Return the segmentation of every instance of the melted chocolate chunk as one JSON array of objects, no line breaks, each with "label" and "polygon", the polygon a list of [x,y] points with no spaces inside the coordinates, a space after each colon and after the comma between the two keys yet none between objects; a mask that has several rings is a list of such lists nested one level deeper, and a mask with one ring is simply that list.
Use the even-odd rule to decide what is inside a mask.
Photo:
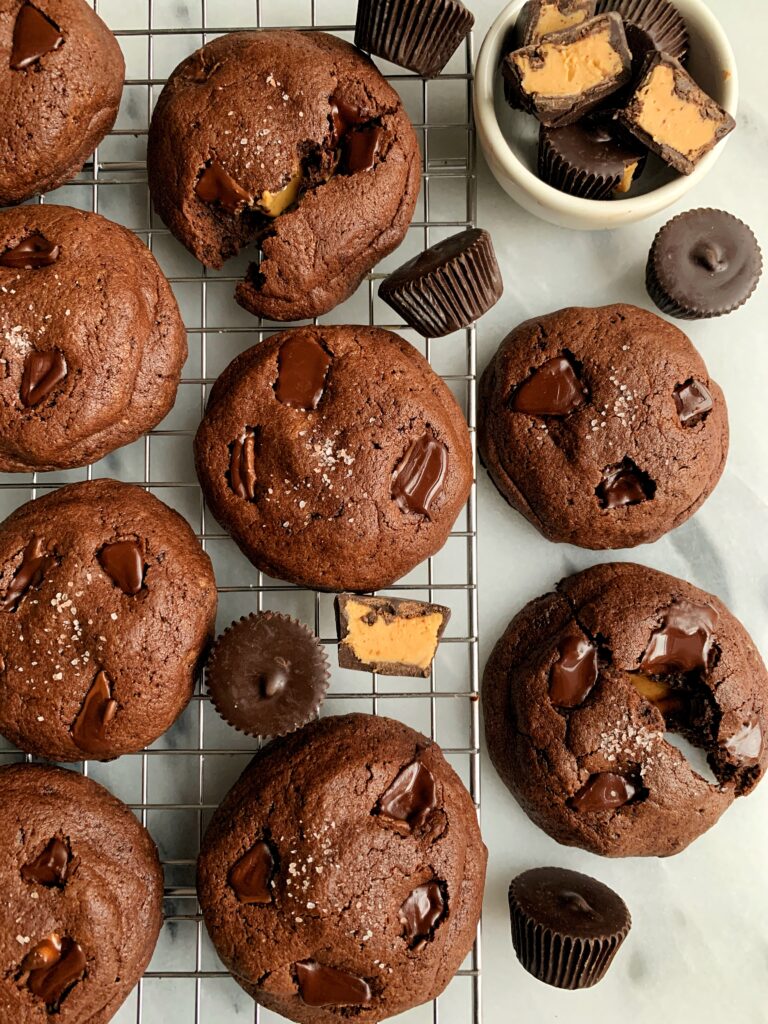
[{"label": "melted chocolate chunk", "polygon": [[363,979],[338,969],[322,965],[312,959],[295,963],[296,976],[300,997],[306,1005],[315,1007],[330,1006],[347,1006],[368,1004],[371,1000],[371,991],[367,982]]},{"label": "melted chocolate chunk", "polygon": [[56,49],[64,42],[63,37],[57,25],[31,3],[27,2],[22,5],[17,16],[14,29],[10,62],[11,70],[21,70],[38,61],[43,55]]},{"label": "melted chocolate chunk", "polygon": [[230,458],[229,477],[231,489],[238,497],[253,501],[256,497],[256,471],[255,466],[256,444],[256,431],[250,427],[246,427],[242,435],[230,445]]},{"label": "melted chocolate chunk", "polygon": [[231,214],[237,214],[244,205],[250,205],[254,198],[240,186],[229,174],[218,160],[214,160],[203,171],[195,186],[195,192],[202,201],[209,204],[218,203],[226,211]]},{"label": "melted chocolate chunk", "polygon": [[138,543],[133,540],[116,542],[104,546],[99,553],[98,560],[104,570],[117,586],[128,596],[134,596],[139,593],[143,585],[145,567],[142,552]]},{"label": "melted chocolate chunk", "polygon": [[276,868],[275,858],[268,843],[262,840],[258,842],[239,859],[230,870],[228,878],[229,884],[236,894],[240,902],[247,904],[268,904],[272,902],[271,882]]},{"label": "melted chocolate chunk", "polygon": [[42,581],[50,559],[44,550],[43,541],[34,537],[24,549],[21,562],[6,592],[0,599],[0,609],[7,611],[15,611],[21,600],[30,588],[39,586]]},{"label": "melted chocolate chunk", "polygon": [[118,707],[117,701],[112,698],[110,681],[105,671],[100,671],[96,677],[87,694],[79,712],[71,728],[71,734],[75,743],[83,752],[97,755],[108,752],[109,746],[105,741],[107,727],[115,715]]},{"label": "melted chocolate chunk", "polygon": [[656,483],[630,459],[625,458],[622,463],[607,467],[603,472],[603,479],[596,489],[596,493],[602,508],[609,509],[638,504],[653,498],[656,490]]},{"label": "melted chocolate chunk", "polygon": [[278,377],[274,387],[277,399],[284,405],[309,411],[316,409],[321,399],[332,358],[319,342],[303,333],[290,336],[280,347],[278,355]]},{"label": "melted chocolate chunk", "polygon": [[419,948],[432,938],[436,929],[445,916],[447,908],[441,884],[435,880],[414,889],[400,907],[399,916],[403,929],[403,934],[411,949]]},{"label": "melted chocolate chunk", "polygon": [[554,705],[565,708],[572,708],[581,704],[596,683],[598,676],[597,648],[584,637],[566,637],[559,649],[559,657],[551,669],[549,683],[549,696]]},{"label": "melted chocolate chunk", "polygon": [[599,812],[611,810],[622,806],[631,801],[638,791],[638,787],[630,780],[618,774],[607,772],[603,772],[592,775],[585,785],[568,801],[569,806],[580,812]]},{"label": "melted chocolate chunk", "polygon": [[38,233],[34,233],[15,246],[0,254],[0,266],[15,269],[35,269],[51,265],[56,261],[60,253],[60,247],[50,242]]},{"label": "melted chocolate chunk", "polygon": [[56,386],[67,377],[67,365],[63,353],[57,349],[44,351],[34,351],[29,354],[26,360],[23,372],[20,393],[20,398],[23,405],[28,408],[36,405],[47,399]]},{"label": "melted chocolate chunk", "polygon": [[60,1004],[73,986],[83,978],[87,963],[83,948],[74,940],[52,932],[29,952],[22,962],[20,981],[37,997],[45,1003],[49,1013],[56,1013]]},{"label": "melted chocolate chunk", "polygon": [[718,620],[718,613],[709,605],[695,605],[686,601],[673,603],[665,614],[660,627],[652,635],[640,664],[641,671],[654,675],[701,670],[706,671],[709,666],[714,644],[714,633]]},{"label": "melted chocolate chunk", "polygon": [[690,379],[683,384],[677,386],[674,391],[674,398],[678,416],[683,427],[692,427],[704,420],[713,407],[713,399],[705,385],[698,381]]},{"label": "melted chocolate chunk", "polygon": [[349,129],[361,124],[366,120],[359,109],[351,105],[341,96],[334,94],[331,103],[330,119],[332,128],[332,144],[337,147]]},{"label": "melted chocolate chunk", "polygon": [[729,754],[738,760],[742,761],[759,759],[762,749],[763,736],[760,721],[754,716],[746,723],[731,737],[724,744]]},{"label": "melted chocolate chunk", "polygon": [[437,790],[433,776],[427,767],[419,761],[415,761],[401,771],[377,803],[375,811],[382,818],[394,823],[404,823],[409,830],[423,826],[438,804]]},{"label": "melted chocolate chunk", "polygon": [[370,170],[375,166],[383,133],[381,127],[374,125],[348,132],[342,139],[342,157],[341,164],[342,170],[348,174],[352,174]]},{"label": "melted chocolate chunk", "polygon": [[549,416],[564,417],[584,403],[585,397],[582,386],[568,358],[561,356],[549,360],[537,369],[517,388],[512,397],[511,404],[512,410],[534,416]]},{"label": "melted chocolate chunk", "polygon": [[392,494],[403,511],[415,512],[429,517],[429,508],[442,489],[447,474],[448,460],[448,449],[443,443],[435,439],[430,432],[426,432],[409,445],[403,458],[394,471],[392,483]]},{"label": "melted chocolate chunk", "polygon": [[21,868],[21,876],[25,881],[37,883],[47,887],[62,887],[66,880],[71,856],[71,852],[67,843],[55,836],[48,843],[38,856]]}]

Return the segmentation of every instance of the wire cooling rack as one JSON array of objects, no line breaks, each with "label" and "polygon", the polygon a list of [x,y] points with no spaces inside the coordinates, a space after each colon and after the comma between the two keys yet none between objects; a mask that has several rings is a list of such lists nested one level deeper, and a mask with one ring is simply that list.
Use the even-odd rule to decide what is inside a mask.
[{"label": "wire cooling rack", "polygon": [[[96,211],[134,230],[149,245],[172,283],[188,330],[190,351],[174,409],[155,431],[88,468],[60,473],[0,476],[0,516],[4,517],[24,501],[71,481],[109,476],[146,487],[189,519],[212,559],[219,585],[219,631],[240,615],[267,608],[292,614],[312,626],[329,649],[337,644],[332,597],[271,580],[251,566],[206,510],[194,471],[191,443],[212,382],[236,354],[284,326],[253,319],[233,302],[233,290],[249,263],[247,254],[230,261],[221,272],[205,271],[173,238],[152,212],[146,181],[146,135],[153,106],[169,73],[183,57],[219,34],[245,27],[323,28],[351,41],[355,0],[292,0],[91,0],[118,38],[126,57],[126,83],[117,125],[76,180],[41,200]],[[257,743],[229,728],[214,711],[198,684],[192,703],[173,728],[146,751],[106,764],[87,762],[75,767],[103,784],[132,807],[158,843],[165,870],[165,924],[149,970],[114,1019],[119,1024],[227,1024],[235,1020],[274,1024],[283,1019],[254,1005],[224,970],[207,937],[195,896],[195,866],[200,840],[214,809],[250,759]],[[420,199],[408,236],[399,250],[375,269],[350,300],[320,320],[327,323],[368,323],[396,330],[419,348],[448,383],[465,412],[474,441],[476,390],[476,343],[474,327],[432,343],[392,320],[392,312],[377,298],[377,282],[407,257],[474,222],[476,195],[471,93],[472,45],[471,35],[440,77],[429,82],[385,63],[378,64],[402,97],[421,142],[424,169]],[[452,616],[429,680],[399,679],[338,669],[335,651],[329,650],[334,675],[323,713],[372,712],[396,717],[437,740],[479,805],[480,795],[475,488],[444,549],[390,590],[451,607]],[[480,1024],[480,940],[443,996],[398,1018],[404,1024]],[[24,757],[6,744],[0,746],[0,761]]]}]

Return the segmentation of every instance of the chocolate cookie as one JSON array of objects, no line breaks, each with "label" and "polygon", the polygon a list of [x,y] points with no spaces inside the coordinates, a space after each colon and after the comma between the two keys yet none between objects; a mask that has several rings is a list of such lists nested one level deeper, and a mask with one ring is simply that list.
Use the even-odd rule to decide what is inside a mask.
[{"label": "chocolate cookie", "polygon": [[150,962],[162,922],[163,876],[155,844],[129,808],[92,780],[56,767],[19,764],[0,768],[0,857],[3,893],[0,935],[0,1019],[9,1024],[31,1024],[52,1020],[108,1024]]},{"label": "chocolate cookie", "polygon": [[403,724],[389,719],[358,714],[323,719],[260,752],[217,810],[205,835],[198,864],[198,895],[209,934],[227,968],[258,1003],[302,1024],[331,1024],[343,1019],[376,1022],[434,998],[446,987],[472,946],[480,913],[487,856],[470,796],[436,744]]},{"label": "chocolate cookie", "polygon": [[187,352],[186,333],[173,293],[151,253],[132,232],[99,216],[66,207],[43,205],[0,211],[0,472],[44,471],[85,465],[132,441],[157,424],[171,410]]},{"label": "chocolate cookie", "polygon": [[[671,576],[635,564],[605,564],[560,581],[556,591],[530,602],[512,621],[494,649],[485,670],[482,691],[488,749],[499,774],[533,821],[559,842],[608,856],[665,856],[677,853],[713,825],[736,797],[749,793],[763,776],[768,760],[768,673],[746,630],[717,598]],[[665,737],[665,732],[676,732],[704,751],[718,784],[710,784]]]},{"label": "chocolate cookie", "polygon": [[37,193],[51,191],[76,175],[115,122],[122,93],[125,65],[120,46],[111,32],[85,0],[0,0],[0,95],[4,98],[0,119],[0,206],[22,202]]},{"label": "chocolate cookie", "polygon": [[480,455],[500,493],[550,540],[596,549],[630,547],[655,540],[687,520],[709,496],[722,474],[728,450],[728,423],[724,396],[686,335],[660,317],[630,305],[567,309],[523,323],[505,338],[482,377],[478,442]]},{"label": "chocolate cookie", "polygon": [[146,747],[172,725],[192,697],[195,667],[214,626],[217,593],[211,565],[186,521],[152,495],[135,486],[104,479],[65,486],[19,508],[0,526],[0,731],[21,749],[56,761],[105,760]]},{"label": "chocolate cookie", "polygon": [[449,389],[414,348],[394,334],[377,328],[349,326],[307,326],[275,335],[239,355],[217,380],[210,393],[207,410],[194,441],[197,472],[212,513],[259,569],[273,577],[321,590],[377,590],[392,583],[442,547],[469,494],[472,478],[472,457],[467,425]]},{"label": "chocolate cookie", "polygon": [[365,56],[342,40],[320,32],[272,31],[234,33],[219,37],[183,61],[173,73],[156,106],[149,134],[148,173],[155,208],[177,238],[205,265],[217,267],[248,243],[260,241],[262,257],[237,289],[236,300],[253,314],[285,322],[323,314],[351,295],[367,272],[401,243],[412,217],[420,185],[420,158],[416,135],[397,95]]}]

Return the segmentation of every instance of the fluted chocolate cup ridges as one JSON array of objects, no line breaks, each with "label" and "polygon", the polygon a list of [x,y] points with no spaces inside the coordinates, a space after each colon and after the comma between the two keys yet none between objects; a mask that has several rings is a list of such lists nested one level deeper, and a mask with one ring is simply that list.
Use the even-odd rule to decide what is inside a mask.
[{"label": "fluted chocolate cup ridges", "polygon": [[359,0],[354,40],[357,47],[428,78],[434,77],[440,73],[474,25],[474,15],[458,0]]}]

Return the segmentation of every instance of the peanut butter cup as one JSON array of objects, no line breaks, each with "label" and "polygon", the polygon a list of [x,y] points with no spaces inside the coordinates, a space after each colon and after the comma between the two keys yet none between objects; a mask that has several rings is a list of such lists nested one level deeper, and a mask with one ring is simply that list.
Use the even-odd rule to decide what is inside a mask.
[{"label": "peanut butter cup", "polygon": [[208,662],[206,673],[207,688],[213,704],[225,720],[236,729],[253,736],[282,736],[294,731],[315,717],[328,689],[329,679],[329,662],[323,647],[312,631],[292,617],[269,611],[246,616],[234,623],[217,639]]},{"label": "peanut butter cup", "polygon": [[490,234],[483,229],[469,229],[458,233],[429,248],[400,267],[381,283],[378,295],[424,337],[441,337],[463,328],[478,319],[498,301],[503,291],[503,282],[494,251]]},{"label": "peanut butter cup", "polygon": [[638,28],[650,38],[656,50],[666,53],[681,62],[685,62],[689,47],[689,34],[685,20],[676,5],[670,0],[598,0],[597,13],[614,12],[619,14],[625,23]]},{"label": "peanut butter cup", "polygon": [[670,221],[656,235],[648,258],[646,280],[648,293],[659,308],[668,315],[687,320],[707,319],[725,315],[741,307],[753,294],[761,277],[763,264],[761,250],[753,233],[747,225],[727,212],[711,209],[698,209],[681,214]]},{"label": "peanut butter cup", "polygon": [[631,919],[625,903],[613,890],[589,876],[563,868],[543,867],[524,872],[511,882],[509,892],[513,947],[523,967],[542,982],[563,989],[583,989],[595,985],[603,978],[630,929]]},{"label": "peanut butter cup", "polygon": [[538,168],[539,177],[562,192],[583,198],[598,200],[617,198],[629,192],[644,168],[646,157],[645,151],[638,145],[627,144],[607,119],[588,118],[578,123],[560,128],[541,128],[539,137]]},{"label": "peanut butter cup", "polygon": [[359,48],[429,78],[438,76],[474,25],[474,14],[459,0],[358,0],[354,42]]}]

